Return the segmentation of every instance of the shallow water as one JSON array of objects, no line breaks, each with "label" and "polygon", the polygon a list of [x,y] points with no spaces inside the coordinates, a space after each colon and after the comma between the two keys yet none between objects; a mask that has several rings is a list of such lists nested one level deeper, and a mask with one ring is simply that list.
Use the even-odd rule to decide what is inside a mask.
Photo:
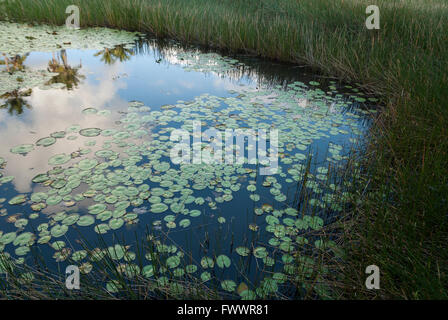
[{"label": "shallow water", "polygon": [[[77,263],[86,272],[91,268],[89,256],[84,257],[82,242],[90,242],[90,248],[97,247],[100,236],[108,245],[125,242],[128,256],[114,252],[116,260],[131,266],[129,273],[144,268],[144,274],[150,276],[152,261],[135,259],[136,239],[145,240],[149,234],[166,269],[162,268],[159,283],[164,286],[169,279],[200,278],[229,296],[236,296],[235,287],[244,281],[250,288],[242,295],[246,298],[291,296],[291,281],[303,283],[303,291],[316,263],[314,259],[324,240],[334,256],[340,256],[339,246],[322,235],[325,226],[337,219],[341,201],[350,185],[334,178],[335,172],[344,168],[347,155],[359,142],[368,125],[368,115],[373,106],[364,104],[366,98],[358,89],[305,73],[302,68],[242,56],[228,57],[181,47],[175,43],[140,40],[126,50],[94,50],[69,49],[55,52],[30,52],[23,64],[26,70],[47,69],[55,60],[62,71],[48,82],[32,87],[32,92],[16,91],[0,98],[0,199],[0,248],[19,263],[31,263],[33,254],[41,255],[53,270]],[[221,129],[278,129],[278,173],[261,176],[262,164],[174,164],[169,153],[178,141],[170,141],[170,131],[181,128],[191,130],[192,120],[199,121],[203,132],[210,128]],[[299,280],[293,262],[296,258],[305,264],[305,275]],[[206,256],[213,266],[207,266]],[[204,146],[209,143],[202,137]]]}]

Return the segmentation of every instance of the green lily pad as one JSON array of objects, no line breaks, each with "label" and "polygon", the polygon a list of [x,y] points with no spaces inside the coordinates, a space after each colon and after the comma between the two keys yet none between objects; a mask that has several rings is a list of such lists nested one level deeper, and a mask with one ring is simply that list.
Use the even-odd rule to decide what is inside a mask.
[{"label": "green lily pad", "polygon": [[58,131],[50,134],[51,137],[60,139],[65,137],[66,133],[65,131]]},{"label": "green lily pad", "polygon": [[95,204],[88,207],[88,209],[89,213],[95,215],[99,214],[99,213],[103,212],[107,209],[107,205],[103,204]]},{"label": "green lily pad", "polygon": [[16,205],[21,204],[27,201],[26,195],[20,195],[16,196],[14,198],[10,199],[8,203],[11,205]]},{"label": "green lily pad", "polygon": [[186,227],[190,226],[191,222],[189,219],[183,219],[179,222],[179,226],[183,227],[184,228],[188,228]]},{"label": "green lily pad", "polygon": [[59,204],[62,200],[62,197],[58,195],[51,195],[53,196],[49,196],[46,200],[46,204],[50,206]]},{"label": "green lily pad", "polygon": [[189,215],[192,217],[197,217],[201,215],[201,211],[199,210],[194,209],[196,210],[191,210]]},{"label": "green lily pad", "polygon": [[39,146],[47,147],[54,144],[57,141],[56,138],[52,137],[46,137],[39,139],[36,143],[36,145]]},{"label": "green lily pad", "polygon": [[223,280],[221,283],[221,287],[226,291],[230,292],[234,292],[237,286],[235,282],[231,280]]},{"label": "green lily pad", "polygon": [[108,252],[110,256],[113,260],[119,260],[123,258],[125,254],[126,250],[125,247],[124,247],[120,245],[116,245],[112,247],[110,247],[108,248]]},{"label": "green lily pad", "polygon": [[51,235],[56,238],[64,235],[68,230],[68,226],[66,225],[55,225],[51,230]]},{"label": "green lily pad", "polygon": [[7,176],[0,178],[0,184],[5,184],[10,182],[14,180],[15,177],[13,176]]},{"label": "green lily pad", "polygon": [[91,225],[95,222],[95,218],[93,216],[89,215],[82,215],[77,222],[77,225],[82,226],[87,226]]},{"label": "green lily pad", "polygon": [[41,183],[46,181],[50,179],[47,174],[39,174],[35,176],[32,180],[32,182],[37,183]]},{"label": "green lily pad", "polygon": [[79,131],[79,134],[86,137],[94,137],[100,135],[100,134],[102,130],[98,128],[87,128]]},{"label": "green lily pad", "polygon": [[[104,221],[109,220],[112,216],[112,212],[110,211],[105,211],[101,213],[96,216],[96,218],[102,221]],[[112,226],[111,227],[112,229]]]},{"label": "green lily pad", "polygon": [[83,159],[78,163],[78,167],[82,170],[90,170],[94,168],[94,167],[98,165],[98,161],[94,159]]},{"label": "green lily pad", "polygon": [[55,189],[60,189],[64,187],[67,183],[67,181],[63,179],[58,179],[54,181],[50,184],[50,186]]},{"label": "green lily pad", "polygon": [[34,150],[34,145],[32,144],[23,144],[14,147],[10,149],[10,152],[16,154],[22,154],[24,155],[28,153],[33,150]]},{"label": "green lily pad", "polygon": [[17,235],[16,232],[8,232],[10,233],[3,234],[0,238],[0,242],[1,244],[6,245],[12,242],[16,239]]},{"label": "green lily pad", "polygon": [[40,237],[37,242],[37,243],[41,244],[45,244],[48,243],[51,239],[52,238],[51,235],[47,235]]},{"label": "green lily pad", "polygon": [[234,250],[241,256],[248,256],[250,253],[250,249],[246,247],[240,247],[242,246],[238,247]]},{"label": "green lily pad", "polygon": [[97,114],[98,110],[94,108],[86,108],[81,111],[84,114]]},{"label": "green lily pad", "polygon": [[153,265],[145,265],[147,266],[143,267],[142,271],[142,275],[147,278],[149,278],[153,276],[154,274],[154,269]]},{"label": "green lily pad", "polygon": [[30,243],[32,243],[34,238],[35,238],[34,234],[30,232],[24,232],[16,237],[13,242],[14,245],[17,246],[21,246],[30,245]]},{"label": "green lily pad", "polygon": [[185,267],[185,271],[190,274],[195,273],[197,270],[198,269],[196,265],[190,264],[192,265],[188,265]]},{"label": "green lily pad", "polygon": [[168,208],[168,206],[166,204],[162,203],[151,204],[151,212],[156,213],[161,213],[167,210]]},{"label": "green lily pad", "polygon": [[79,218],[79,214],[73,213],[63,219],[61,223],[64,225],[68,225],[66,226],[72,225],[77,222]]},{"label": "green lily pad", "polygon": [[28,254],[30,252],[30,248],[27,246],[22,246],[17,248],[16,247],[15,253],[16,255],[21,256]]},{"label": "green lily pad", "polygon": [[265,258],[268,254],[267,250],[265,249],[267,248],[262,247],[258,247],[254,249],[253,253],[256,258]]},{"label": "green lily pad", "polygon": [[71,160],[71,156],[64,153],[60,154],[58,154],[53,156],[48,160],[48,164],[53,165],[61,165],[66,163]]},{"label": "green lily pad", "polygon": [[22,218],[15,221],[14,225],[16,228],[21,228],[25,227],[28,223],[28,219]]},{"label": "green lily pad", "polygon": [[119,281],[115,280],[110,280],[112,281],[107,282],[106,286],[106,290],[111,293],[115,293],[119,292],[122,288],[122,286]]},{"label": "green lily pad", "polygon": [[230,267],[231,263],[231,261],[229,257],[225,255],[219,255],[216,259],[216,263],[219,268],[226,268]]},{"label": "green lily pad", "polygon": [[319,217],[315,216],[314,216],[309,223],[309,226],[314,230],[318,230],[322,228],[324,223],[323,219]]},{"label": "green lily pad", "polygon": [[96,226],[95,225],[94,231],[99,234],[103,234],[107,233],[110,229],[109,225],[107,224],[101,223],[103,224],[100,224]]},{"label": "green lily pad", "polygon": [[124,223],[124,220],[121,218],[114,218],[110,220],[109,223],[110,228],[114,230],[118,229],[122,227]]},{"label": "green lily pad", "polygon": [[200,279],[204,282],[208,282],[207,281],[211,280],[211,276],[210,272],[209,272],[206,271],[202,273],[200,277],[202,278]]},{"label": "green lily pad", "polygon": [[170,269],[175,268],[180,265],[180,259],[179,257],[175,255],[176,256],[172,256],[168,258],[167,257],[166,264]]},{"label": "green lily pad", "polygon": [[85,250],[78,250],[80,251],[75,251],[72,255],[72,259],[75,261],[79,261],[83,259],[87,256],[87,251]]},{"label": "green lily pad", "polygon": [[208,257],[203,257],[201,260],[201,265],[204,269],[209,268],[213,268],[214,266],[214,262],[212,258]]},{"label": "green lily pad", "polygon": [[51,247],[55,250],[59,250],[63,249],[66,245],[66,243],[64,241],[60,240],[56,241],[54,241],[51,245]]}]

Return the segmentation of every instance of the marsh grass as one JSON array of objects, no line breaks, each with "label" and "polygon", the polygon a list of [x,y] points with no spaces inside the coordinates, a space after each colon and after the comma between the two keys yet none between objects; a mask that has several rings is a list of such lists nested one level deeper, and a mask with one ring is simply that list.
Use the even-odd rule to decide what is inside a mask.
[{"label": "marsh grass", "polygon": [[[147,32],[162,38],[170,38],[230,52],[243,52],[277,60],[310,65],[317,68],[324,74],[333,76],[345,81],[361,83],[365,89],[381,96],[385,106],[369,134],[369,147],[363,159],[362,169],[363,175],[353,182],[355,197],[345,227],[346,243],[348,252],[342,272],[343,276],[342,295],[353,298],[403,298],[408,299],[447,298],[447,242],[448,148],[447,129],[448,107],[448,0],[339,0],[335,1],[317,0],[301,1],[275,0],[191,0],[187,2],[179,0],[73,0],[9,1],[2,2],[1,18],[32,23],[64,24],[66,17],[65,8],[73,3],[81,8],[81,27],[102,26]],[[377,264],[381,271],[381,291],[366,291],[364,285],[366,265]],[[380,7],[381,30],[367,30],[365,26],[365,7],[375,3]]]}]

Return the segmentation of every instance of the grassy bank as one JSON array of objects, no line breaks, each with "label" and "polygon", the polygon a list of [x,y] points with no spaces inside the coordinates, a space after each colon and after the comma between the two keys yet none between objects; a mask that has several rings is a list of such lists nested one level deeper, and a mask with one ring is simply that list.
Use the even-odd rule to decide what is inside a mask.
[{"label": "grassy bank", "polygon": [[[448,236],[447,212],[448,202],[448,129],[448,0],[404,1],[377,0],[305,0],[301,1],[271,0],[189,0],[65,0],[15,1],[5,0],[0,11],[0,19],[10,18],[16,21],[64,24],[66,17],[65,8],[74,3],[81,9],[81,26],[104,26],[152,33],[159,36],[236,52],[246,52],[277,60],[307,64],[320,69],[323,73],[348,81],[362,83],[366,89],[382,96],[386,107],[372,129],[369,148],[365,161],[365,175],[359,182],[358,192],[351,218],[345,226],[348,254],[344,271],[343,292],[347,297],[364,298],[446,298],[448,252],[444,249]],[[364,291],[365,267],[371,264],[379,265],[381,272],[381,291]],[[375,3],[380,7],[381,30],[368,30],[365,26],[365,7]]]}]

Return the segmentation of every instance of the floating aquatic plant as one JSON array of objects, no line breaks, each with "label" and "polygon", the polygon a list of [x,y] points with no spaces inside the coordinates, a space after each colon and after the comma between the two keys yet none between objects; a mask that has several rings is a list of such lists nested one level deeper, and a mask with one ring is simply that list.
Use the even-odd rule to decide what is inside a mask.
[{"label": "floating aquatic plant", "polygon": [[[149,219],[155,231],[172,232],[188,232],[210,217],[216,230],[225,230],[234,220],[233,215],[246,215],[245,209],[229,214],[220,210],[228,203],[232,203],[236,195],[243,195],[253,201],[253,220],[242,226],[252,234],[261,237],[258,245],[236,243],[234,252],[216,252],[216,260],[205,255],[198,264],[204,270],[200,275],[202,282],[210,281],[215,270],[231,268],[234,257],[241,261],[257,260],[257,266],[270,267],[282,265],[281,271],[264,277],[260,286],[253,290],[242,284],[237,287],[232,279],[220,281],[222,290],[238,294],[244,299],[263,298],[278,291],[278,284],[286,282],[286,274],[293,274],[294,253],[309,243],[319,250],[327,249],[326,241],[314,239],[312,233],[323,228],[325,223],[321,210],[334,203],[335,196],[340,191],[325,185],[330,171],[326,165],[319,164],[314,172],[305,176],[307,154],[315,142],[335,137],[346,136],[356,131],[357,115],[339,112],[347,106],[342,97],[329,96],[319,88],[317,82],[306,84],[296,82],[290,84],[287,91],[276,87],[254,91],[243,86],[224,98],[207,94],[161,107],[149,107],[138,101],[130,102],[118,121],[108,127],[82,127],[75,124],[63,130],[45,134],[33,144],[23,144],[10,149],[16,155],[25,156],[36,147],[46,147],[79,137],[86,148],[48,156],[48,164],[54,167],[32,178],[34,190],[30,195],[30,208],[36,212],[42,211],[37,221],[48,219],[48,223],[39,224],[36,236],[38,245],[48,244],[51,239],[61,237],[78,225],[102,235]],[[259,178],[256,167],[246,164],[174,164],[167,160],[174,144],[170,139],[170,132],[177,128],[192,130],[192,120],[198,120],[205,126],[221,129],[264,129],[275,128],[279,130],[279,163],[278,174]],[[156,270],[152,264],[141,268],[133,264],[126,264],[136,259],[136,255],[124,246],[114,246],[88,254],[81,249],[72,253],[64,244],[53,253],[56,261],[64,261],[69,256],[81,263],[83,272],[89,273],[93,266],[84,260],[99,261],[106,255],[120,262],[119,272],[132,278],[141,273],[146,277],[153,277]],[[198,267],[194,264],[183,265],[182,253],[176,246],[157,242],[155,249],[168,257],[156,272],[166,273],[169,269],[176,278],[197,273]],[[197,71],[231,70],[239,62],[212,54],[199,55],[196,62],[190,54],[182,54],[184,70]],[[22,230],[28,228],[28,219],[18,218],[13,222],[18,232],[0,233],[0,244],[6,246],[18,239],[15,254],[22,257],[28,255],[28,245],[34,241],[33,237],[25,241],[28,236]],[[304,188],[322,197],[306,199],[307,207],[311,212],[299,212],[296,206],[290,209],[290,187],[303,182]],[[344,146],[331,143],[327,161],[337,166],[344,160]],[[91,119],[111,115],[110,110],[85,105],[82,110],[83,117]],[[29,198],[24,195],[18,195],[9,200],[9,204],[24,204]],[[107,287],[112,293],[119,290],[118,283],[109,282]],[[13,177],[0,176],[0,183],[9,183]],[[168,285],[168,279],[159,276],[159,282]],[[244,154],[245,150],[235,148],[236,154]],[[260,160],[257,165],[262,167],[267,163]],[[0,157],[0,168],[6,161]],[[177,286],[173,291],[178,292],[183,289]],[[206,150],[206,142],[202,141],[201,146]],[[47,219],[45,212],[51,212]]]},{"label": "floating aquatic plant", "polygon": [[11,153],[20,154],[25,154],[25,155],[35,149],[33,144],[23,144],[13,147],[10,151]]},{"label": "floating aquatic plant", "polygon": [[219,268],[229,268],[231,264],[231,261],[229,257],[225,255],[219,255],[216,259],[216,263]]}]

